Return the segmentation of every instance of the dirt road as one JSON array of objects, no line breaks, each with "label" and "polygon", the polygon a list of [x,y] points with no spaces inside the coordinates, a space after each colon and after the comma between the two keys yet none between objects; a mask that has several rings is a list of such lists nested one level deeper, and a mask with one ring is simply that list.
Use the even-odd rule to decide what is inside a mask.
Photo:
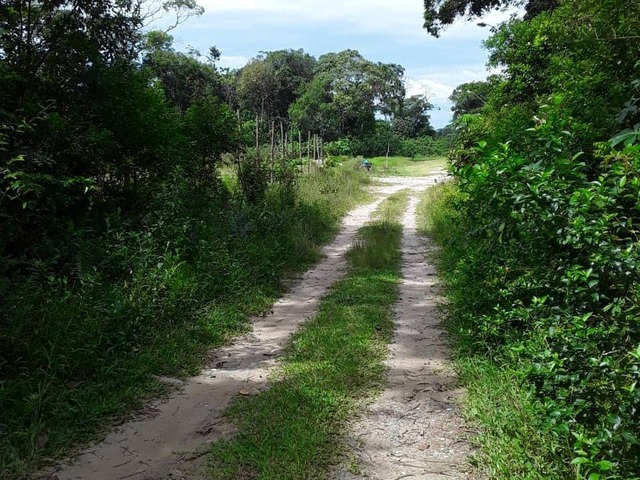
[{"label": "dirt road", "polygon": [[[120,479],[147,480],[196,478],[191,462],[199,457],[209,443],[232,434],[234,428],[222,422],[222,413],[236,395],[249,395],[268,387],[266,379],[289,337],[303,321],[315,315],[320,300],[345,272],[346,262],[343,255],[353,243],[358,229],[366,223],[379,204],[389,195],[407,188],[417,193],[444,177],[441,171],[429,177],[381,179],[381,185],[373,188],[376,198],[374,202],[356,209],[345,217],[339,236],[324,248],[324,259],[301,278],[289,293],[276,302],[270,315],[253,319],[253,332],[214,352],[210,365],[197,376],[184,381],[165,379],[179,385],[179,389],[168,398],[152,403],[134,419],[116,428],[104,440],[57,467],[51,477],[61,480],[115,480]],[[399,323],[390,366],[390,386],[354,432],[361,443],[359,449],[387,449],[364,456],[374,461],[364,466],[375,471],[384,463],[390,474],[392,470],[385,462],[394,458],[399,448],[403,448],[403,457],[416,464],[419,455],[456,464],[462,462],[464,451],[453,445],[457,433],[446,434],[456,422],[450,402],[451,393],[447,388],[453,381],[446,372],[446,350],[433,313],[432,270],[424,264],[424,250],[415,230],[415,210],[416,198],[414,194],[405,219],[405,237],[403,241],[405,260],[402,299],[397,311]],[[377,429],[384,426],[385,434],[381,436],[373,430],[373,422],[377,422]],[[406,436],[415,429],[420,437]],[[397,478],[392,476],[376,476],[372,478]],[[458,471],[452,466],[449,476]],[[413,478],[441,478],[415,476]]]},{"label": "dirt road", "polygon": [[465,439],[468,435],[457,411],[458,400],[462,394],[448,360],[449,354],[444,332],[439,326],[439,318],[436,310],[438,299],[437,281],[435,269],[428,261],[430,244],[417,233],[416,220],[417,197],[413,196],[403,219],[403,262],[400,298],[395,310],[396,328],[389,361],[388,386],[353,427],[348,442],[357,460],[336,473],[335,477],[342,480],[351,480],[367,478],[384,480],[409,479],[433,480],[469,478],[466,458],[471,450]]}]

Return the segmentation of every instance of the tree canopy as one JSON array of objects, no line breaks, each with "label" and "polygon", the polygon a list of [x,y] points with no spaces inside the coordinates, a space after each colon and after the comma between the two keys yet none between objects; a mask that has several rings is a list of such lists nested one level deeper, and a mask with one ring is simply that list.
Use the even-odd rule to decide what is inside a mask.
[{"label": "tree canopy", "polygon": [[505,8],[510,6],[525,5],[526,14],[525,18],[531,18],[545,11],[550,11],[556,8],[559,4],[561,0],[527,0],[523,2],[522,0],[424,0],[424,26],[431,35],[439,36],[442,29],[451,24],[458,18],[464,17],[471,18],[477,18],[490,11],[499,8]]}]

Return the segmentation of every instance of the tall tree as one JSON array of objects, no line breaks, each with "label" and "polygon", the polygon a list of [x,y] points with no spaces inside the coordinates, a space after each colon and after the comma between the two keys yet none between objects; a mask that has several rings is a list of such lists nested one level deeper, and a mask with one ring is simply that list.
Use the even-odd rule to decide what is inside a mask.
[{"label": "tall tree", "polygon": [[[488,99],[493,86],[489,81],[475,81],[462,84],[456,87],[449,98],[453,104],[452,108],[454,120],[463,115],[477,113],[484,107]],[[496,76],[493,81],[497,80]]]},{"label": "tall tree", "polygon": [[276,94],[279,89],[279,82],[273,64],[260,57],[251,60],[241,71],[238,80],[237,91],[240,103],[245,110],[250,111],[261,119],[272,118],[275,112]]},{"label": "tall tree", "polygon": [[428,112],[434,108],[425,95],[415,95],[402,100],[399,107],[394,116],[392,124],[394,132],[405,138],[415,138],[428,135],[429,136],[436,134],[430,123],[430,118]]},{"label": "tall tree", "polygon": [[[210,94],[222,95],[222,88],[220,76],[212,62],[205,64],[199,60],[199,52],[193,50],[187,53],[177,52],[172,47],[173,38],[167,33],[160,31],[151,31],[145,35],[145,51],[143,66],[149,69],[155,78],[163,87],[167,100],[181,111],[185,111],[191,104],[194,99]],[[216,51],[215,47],[211,47]]]},{"label": "tall tree", "polygon": [[268,52],[264,52],[264,61],[272,66],[275,74],[277,89],[274,96],[273,106],[275,115],[282,120],[287,120],[289,107],[295,102],[313,76],[316,61],[314,57],[300,49],[298,50],[281,50]]},{"label": "tall tree", "polygon": [[330,53],[320,57],[316,67],[316,76],[309,86],[309,94],[305,93],[294,109],[298,118],[315,119],[312,123],[325,129],[333,137],[349,135],[359,135],[372,131],[375,126],[375,114],[378,112],[389,115],[396,109],[404,96],[403,68],[398,65],[374,63],[366,59],[356,50],[347,50],[337,53]]}]

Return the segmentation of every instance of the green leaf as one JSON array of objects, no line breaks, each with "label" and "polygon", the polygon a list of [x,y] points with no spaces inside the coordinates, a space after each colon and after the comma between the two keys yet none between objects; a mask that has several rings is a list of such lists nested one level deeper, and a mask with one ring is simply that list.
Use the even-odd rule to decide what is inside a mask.
[{"label": "green leaf", "polygon": [[607,460],[603,460],[601,461],[596,463],[596,466],[602,471],[611,471],[613,468],[613,463]]},{"label": "green leaf", "polygon": [[624,187],[627,181],[627,179],[626,175],[622,177],[619,182],[619,187],[622,188]]},{"label": "green leaf", "polygon": [[573,459],[571,463],[571,464],[576,465],[590,464],[590,460],[586,458],[582,457],[578,457],[574,459]]},{"label": "green leaf", "polygon": [[637,134],[633,130],[629,129],[625,129],[617,135],[610,139],[611,146],[614,147],[624,142],[625,146],[629,140],[633,141]]}]

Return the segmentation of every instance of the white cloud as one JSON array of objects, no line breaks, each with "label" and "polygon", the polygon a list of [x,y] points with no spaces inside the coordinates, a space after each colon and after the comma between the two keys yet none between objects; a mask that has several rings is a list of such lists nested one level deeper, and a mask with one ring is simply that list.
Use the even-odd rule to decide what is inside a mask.
[{"label": "white cloud", "polygon": [[245,56],[232,56],[222,55],[217,63],[218,67],[224,68],[237,69],[242,67],[248,63],[249,58]]},{"label": "white cloud", "polygon": [[452,115],[451,110],[452,104],[448,98],[456,87],[463,83],[485,80],[490,75],[498,72],[498,70],[487,70],[481,65],[451,65],[444,67],[434,68],[429,72],[419,72],[412,74],[408,72],[406,84],[408,95],[426,94],[429,100],[436,107],[431,113],[431,123],[437,128],[443,128],[451,119]]},{"label": "white cloud", "polygon": [[[285,29],[287,25],[323,24],[329,35],[333,29],[343,32],[346,27],[354,33],[376,33],[386,36],[396,36],[408,43],[423,42],[438,42],[422,28],[423,20],[423,3],[418,0],[235,0],[200,0],[200,4],[205,8],[205,17],[214,22],[217,17],[228,20],[229,14],[238,14],[242,16],[233,19],[250,29],[252,24],[281,24]],[[480,41],[488,36],[488,31],[477,26],[472,22],[460,20],[443,31],[442,39],[476,40]],[[507,12],[495,11],[487,15],[481,20],[490,25],[494,25],[507,19],[517,9],[512,9]],[[215,28],[215,22],[210,26]]]},{"label": "white cloud", "polygon": [[434,67],[428,72],[408,72],[407,77],[407,92],[409,95],[422,94],[426,94],[431,102],[435,104],[442,104],[449,103],[448,98],[456,87],[462,83],[480,80],[484,80],[490,73],[481,65],[448,65],[446,66]]}]

